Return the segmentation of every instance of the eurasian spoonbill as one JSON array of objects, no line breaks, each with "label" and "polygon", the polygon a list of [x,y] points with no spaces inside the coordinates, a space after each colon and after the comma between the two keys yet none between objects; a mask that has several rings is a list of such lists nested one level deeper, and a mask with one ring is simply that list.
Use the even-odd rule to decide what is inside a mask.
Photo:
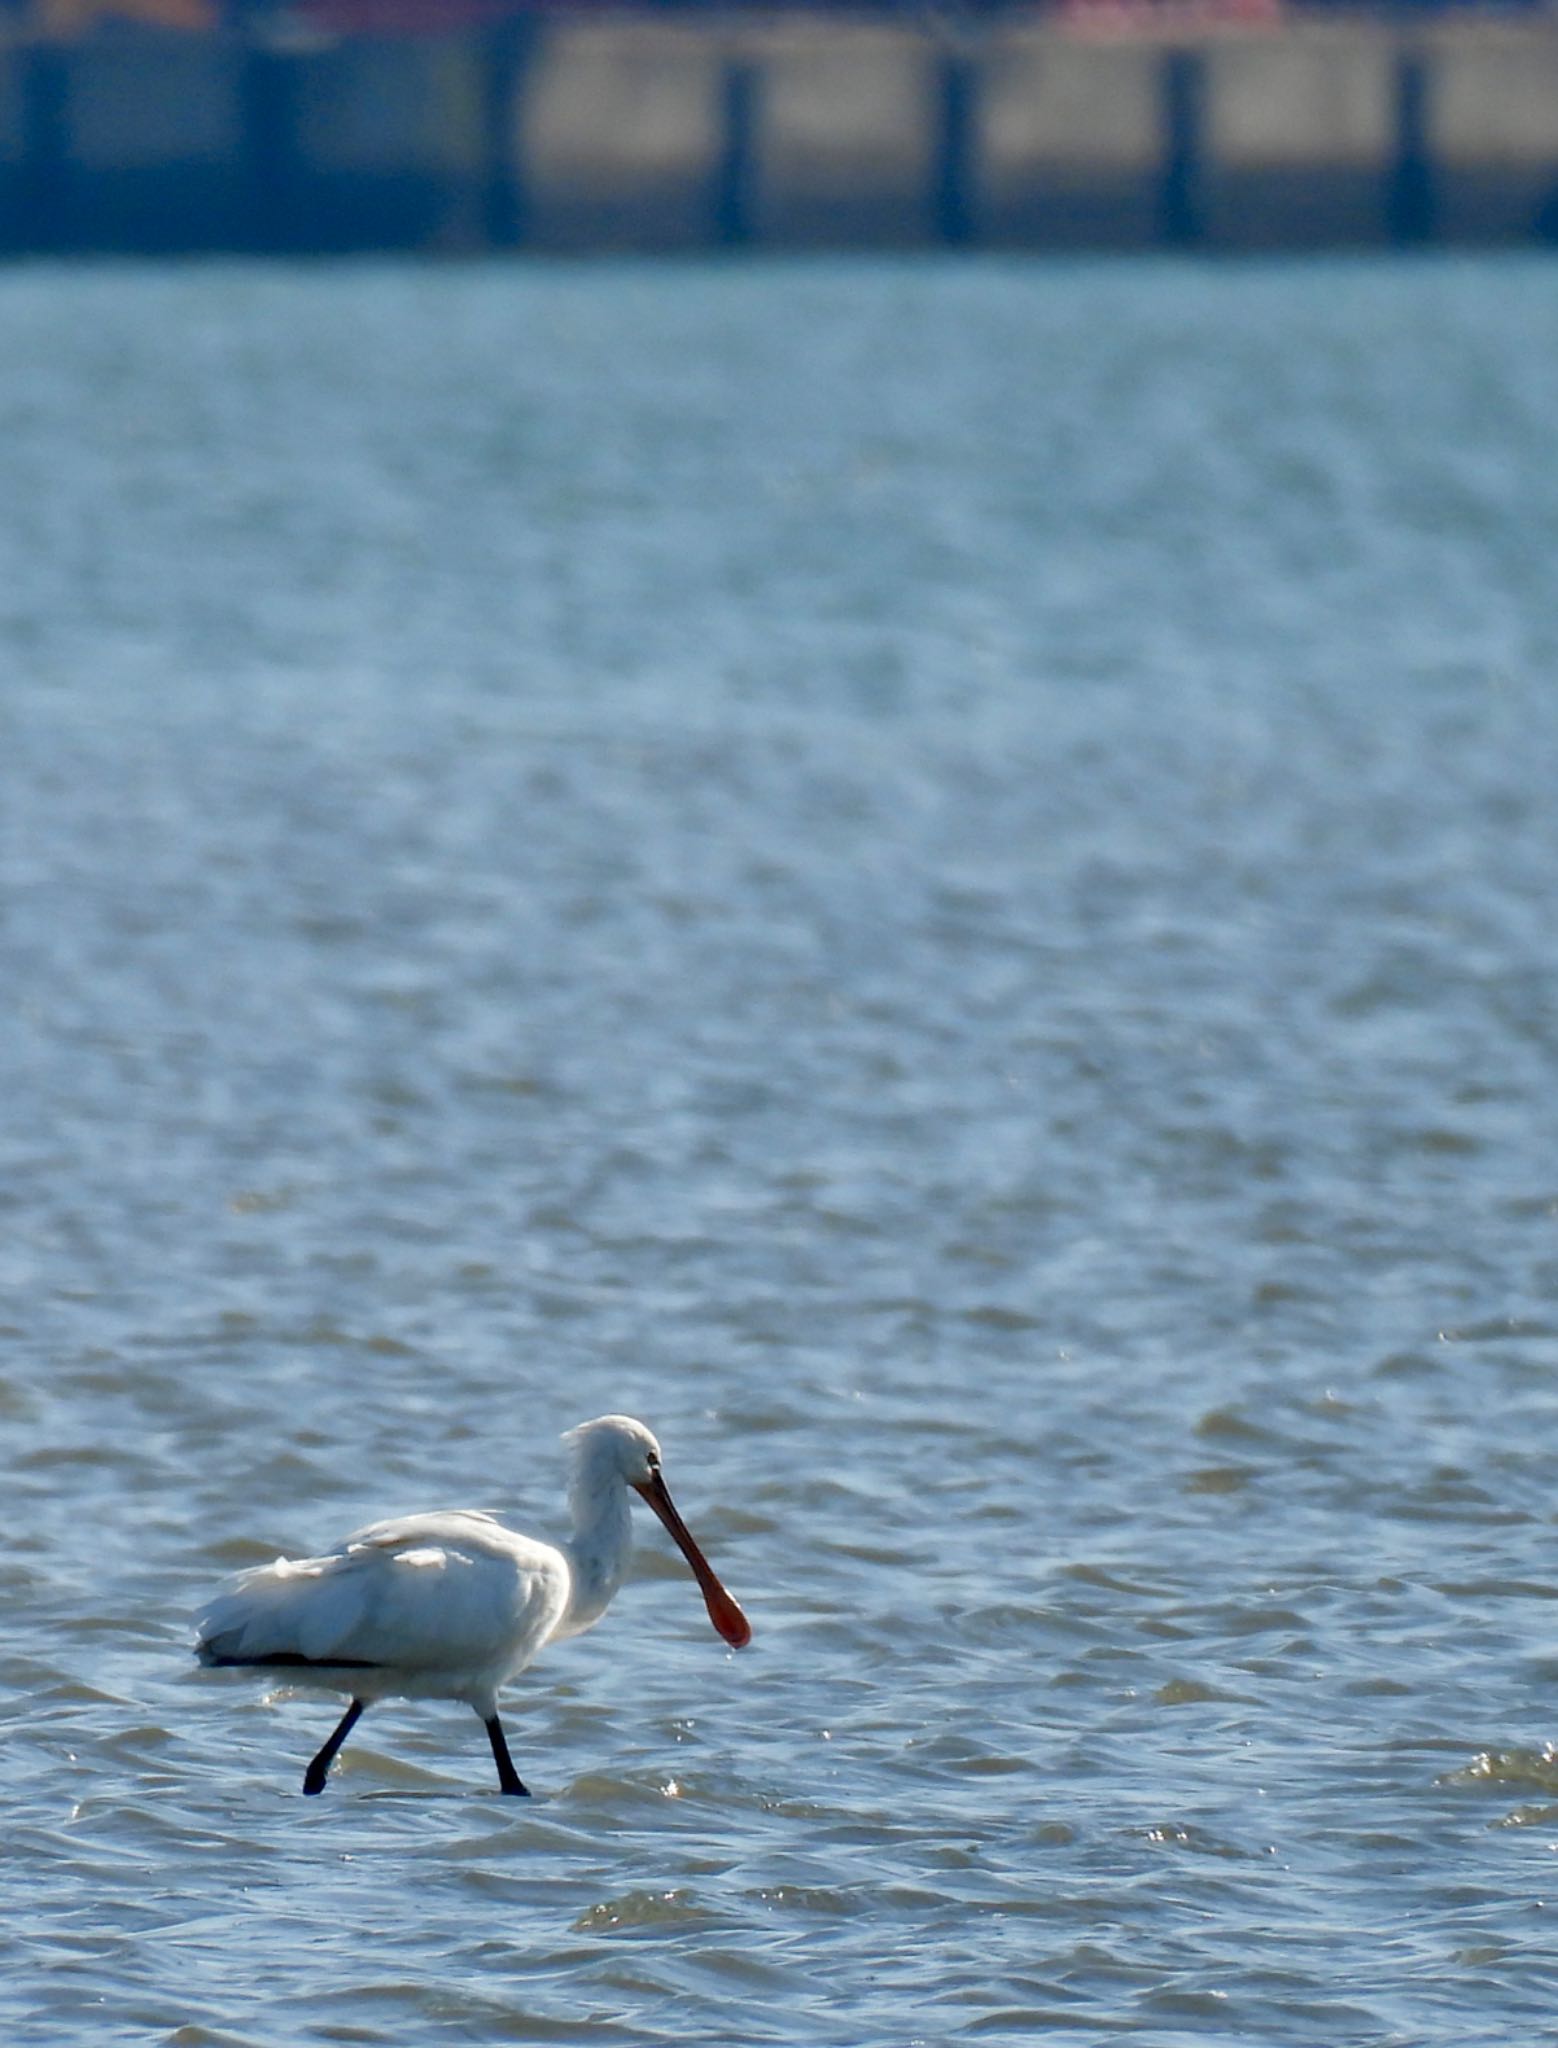
[{"label": "eurasian spoonbill", "polygon": [[416,1514],[365,1526],[328,1555],[278,1561],[243,1572],[198,1617],[196,1653],[204,1666],[246,1668],[351,1697],[347,1711],[304,1774],[303,1793],[320,1794],[333,1760],[368,1704],[387,1697],[456,1699],[468,1703],[485,1723],[503,1794],[527,1793],[513,1765],[496,1706],[500,1687],[529,1664],[546,1643],[580,1633],[598,1622],[621,1583],[631,1552],[630,1487],[649,1503],[680,1547],[701,1589],[712,1624],[732,1648],[749,1643],[751,1627],[680,1518],[664,1482],[657,1440],[641,1422],[612,1414],[569,1431],[571,1536],[556,1547],[510,1530],[486,1511],[458,1510]]}]

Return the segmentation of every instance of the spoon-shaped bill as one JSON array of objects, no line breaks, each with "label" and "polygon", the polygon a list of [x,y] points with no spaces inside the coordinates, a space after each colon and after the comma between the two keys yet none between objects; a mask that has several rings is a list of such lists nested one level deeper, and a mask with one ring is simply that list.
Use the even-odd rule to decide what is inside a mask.
[{"label": "spoon-shaped bill", "polygon": [[721,1582],[677,1511],[661,1474],[656,1470],[648,1482],[635,1488],[644,1500],[652,1507],[683,1553],[700,1587],[712,1625],[729,1645],[735,1648],[745,1647],[751,1640],[751,1627],[743,1611]]}]

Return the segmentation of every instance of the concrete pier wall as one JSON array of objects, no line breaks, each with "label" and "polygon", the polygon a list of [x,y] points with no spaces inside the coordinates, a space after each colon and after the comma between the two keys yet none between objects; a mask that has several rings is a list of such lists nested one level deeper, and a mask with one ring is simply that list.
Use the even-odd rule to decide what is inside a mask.
[{"label": "concrete pier wall", "polygon": [[1558,242],[1558,24],[1538,30],[1492,25],[1474,30],[1448,26],[1436,35],[1429,57],[1434,77],[1434,115],[1431,147],[1440,230],[1449,240],[1524,240],[1533,233]]},{"label": "concrete pier wall", "polygon": [[173,249],[219,245],[227,239],[242,202],[241,52],[226,42],[156,31],[39,53],[60,65],[63,89],[61,148],[65,156],[56,180],[56,232],[65,245],[136,246]]},{"label": "concrete pier wall", "polygon": [[1018,30],[980,52],[978,64],[979,145],[976,156],[975,239],[1006,245],[1130,246],[1151,243],[1158,233],[1164,154],[1163,51],[1154,45],[1098,46],[1062,39],[1049,29]]},{"label": "concrete pier wall", "polygon": [[1217,244],[1344,244],[1380,241],[1389,231],[1392,174],[1399,154],[1396,95],[1399,48],[1395,38],[1371,28],[1320,29],[1292,33],[1279,43],[1242,42],[1209,50],[1206,57],[1205,216],[1207,237]]},{"label": "concrete pier wall", "polygon": [[758,80],[754,159],[754,230],[757,240],[791,245],[876,246],[922,242],[931,235],[935,132],[931,79],[935,47],[922,32],[900,27],[841,23],[824,42],[811,24],[798,19],[755,41],[748,59]]},{"label": "concrete pier wall", "polygon": [[1004,16],[952,31],[872,16],[541,16],[480,34],[267,47],[238,37],[106,28],[75,41],[0,43],[0,249],[159,249],[889,247],[950,243],[1045,248],[1186,244],[1220,248],[1371,245],[1393,240],[1558,240],[1558,20],[1437,17],[1421,25],[1361,18],[1169,39],[1087,40],[1044,17]]},{"label": "concrete pier wall", "polygon": [[[301,219],[313,245],[329,248],[438,246],[476,235],[476,199],[483,153],[480,67],[471,44],[454,38],[368,40],[337,44],[305,59],[282,58],[296,68],[291,145],[295,189],[290,217]],[[287,213],[282,215],[273,238],[285,242]]]},{"label": "concrete pier wall", "polygon": [[528,240],[548,248],[648,246],[667,249],[703,246],[716,237],[719,180],[724,140],[722,93],[726,48],[722,38],[681,24],[651,21],[602,23],[540,38],[514,102],[508,144],[514,154]]}]

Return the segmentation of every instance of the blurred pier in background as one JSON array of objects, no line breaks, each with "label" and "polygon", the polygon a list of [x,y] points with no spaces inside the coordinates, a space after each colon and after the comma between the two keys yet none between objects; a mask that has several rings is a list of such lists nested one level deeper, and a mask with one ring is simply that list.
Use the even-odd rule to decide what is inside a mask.
[{"label": "blurred pier in background", "polygon": [[342,0],[334,10],[220,9],[197,0],[143,0],[140,21],[64,5],[29,9],[0,3],[0,251],[690,250],[723,247],[1283,248],[1558,240],[1558,14],[1274,14],[1250,0],[1240,16],[1121,0],[1031,12],[533,11],[453,0],[421,34],[414,0]]}]

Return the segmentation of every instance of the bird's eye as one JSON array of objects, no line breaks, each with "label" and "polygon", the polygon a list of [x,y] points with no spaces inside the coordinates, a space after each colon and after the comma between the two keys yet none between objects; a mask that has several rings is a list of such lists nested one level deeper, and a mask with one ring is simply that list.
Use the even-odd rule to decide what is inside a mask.
[{"label": "bird's eye", "polygon": [[661,1459],[658,1453],[651,1452],[646,1455],[647,1467],[651,1473],[658,1473],[661,1469]]}]

